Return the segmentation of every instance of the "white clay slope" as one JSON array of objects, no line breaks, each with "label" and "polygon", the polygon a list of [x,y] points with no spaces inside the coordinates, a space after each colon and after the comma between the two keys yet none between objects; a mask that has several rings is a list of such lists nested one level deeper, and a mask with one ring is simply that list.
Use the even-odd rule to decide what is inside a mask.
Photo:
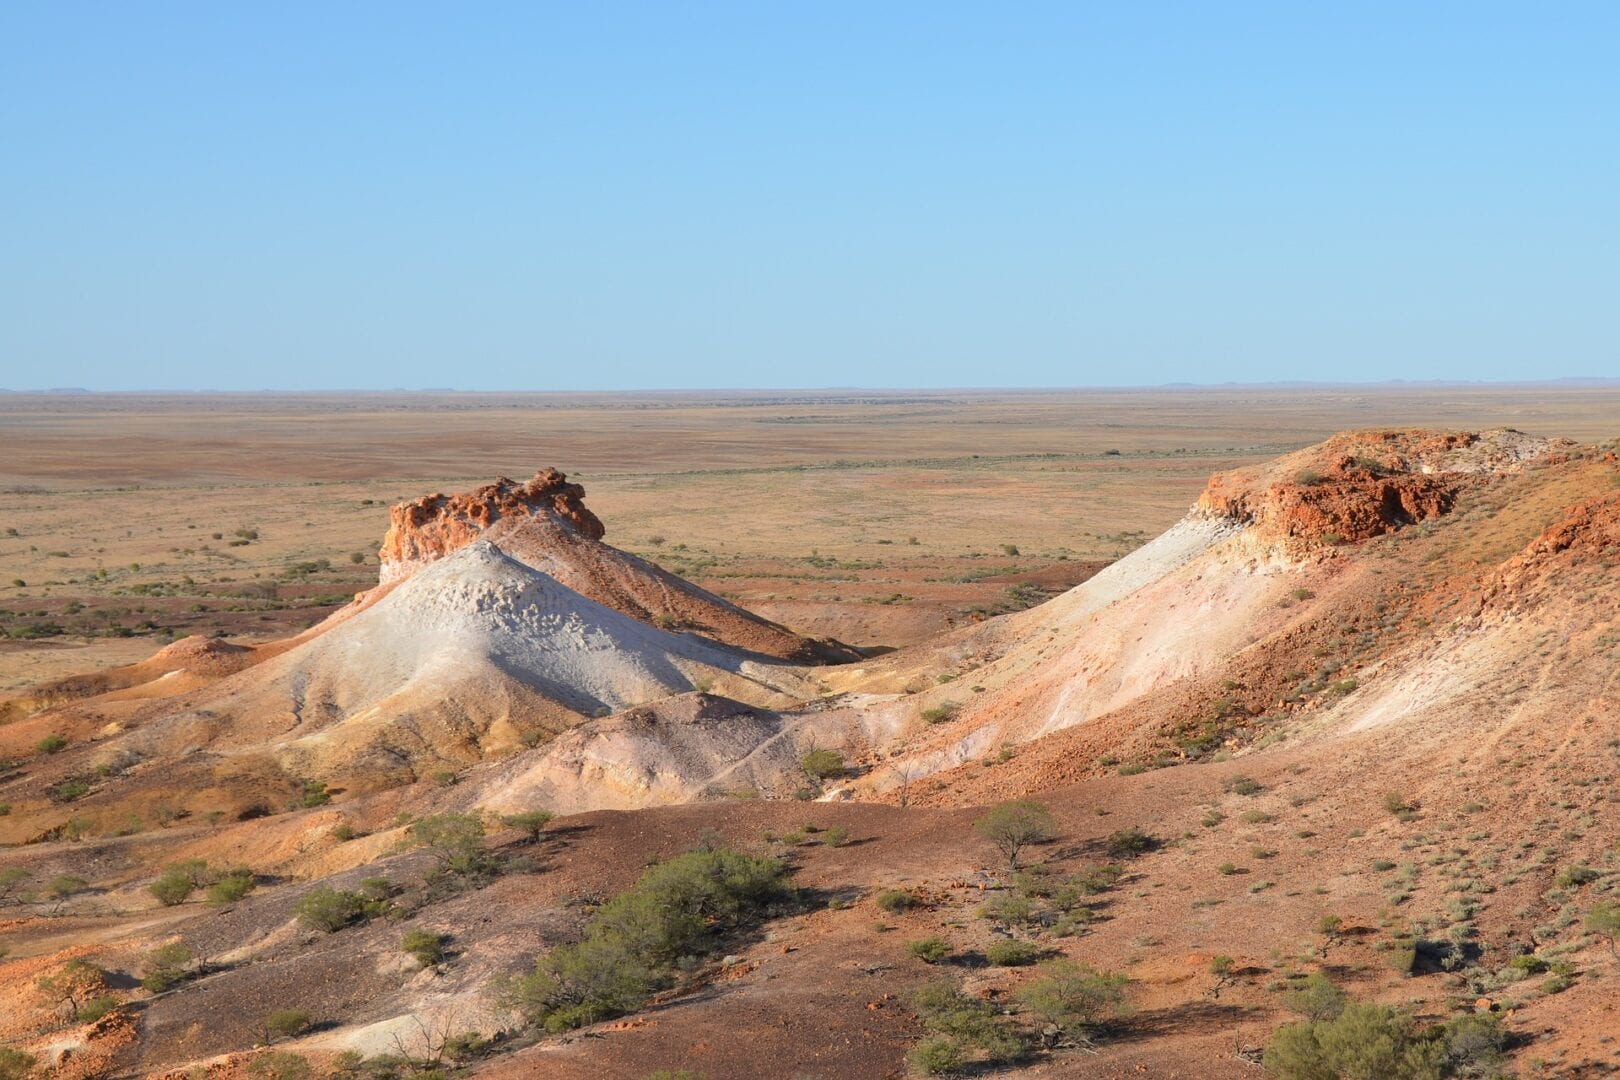
[{"label": "white clay slope", "polygon": [[276,658],[218,682],[181,712],[170,713],[134,736],[130,745],[144,756],[182,745],[221,751],[267,748],[305,775],[323,776],[365,763],[371,772],[431,761],[471,761],[532,731],[555,733],[586,716],[659,699],[713,681],[731,693],[770,702],[776,689],[793,686],[798,678],[790,667],[753,662],[700,638],[662,631],[593,602],[481,540],[425,567],[380,600]]}]

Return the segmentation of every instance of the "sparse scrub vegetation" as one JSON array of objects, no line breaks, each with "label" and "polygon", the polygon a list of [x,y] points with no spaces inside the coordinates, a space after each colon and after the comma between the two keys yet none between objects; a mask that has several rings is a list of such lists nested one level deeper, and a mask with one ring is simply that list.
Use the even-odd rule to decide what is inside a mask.
[{"label": "sparse scrub vegetation", "polygon": [[1016,939],[1004,939],[993,943],[986,949],[985,955],[988,962],[994,966],[1009,967],[1024,966],[1034,963],[1041,951],[1034,944]]},{"label": "sparse scrub vegetation", "polygon": [[402,937],[401,946],[403,950],[415,958],[422,968],[436,967],[444,958],[445,952],[446,936],[437,932],[418,928],[406,931]]},{"label": "sparse scrub vegetation", "polygon": [[582,942],[559,946],[538,959],[534,974],[499,982],[496,995],[530,1024],[558,1032],[639,1009],[657,988],[670,984],[680,958],[702,954],[718,937],[792,900],[795,892],[782,864],[776,859],[754,857],[723,849],[690,851],[653,867],[629,890],[603,905],[591,919]]},{"label": "sparse scrub vegetation", "polygon": [[538,841],[546,826],[555,816],[551,811],[535,809],[503,816],[501,820],[504,825],[518,829],[524,833],[530,843],[534,843]]},{"label": "sparse scrub vegetation", "polygon": [[947,941],[939,937],[931,937],[925,939],[913,940],[906,944],[907,952],[912,956],[929,964],[935,964],[951,954],[953,950]]},{"label": "sparse scrub vegetation", "polygon": [[1004,803],[988,811],[974,822],[975,831],[994,846],[1007,861],[1009,870],[1017,870],[1020,854],[1029,846],[1049,841],[1056,836],[1056,825],[1048,809],[1041,803],[1026,799]]},{"label": "sparse scrub vegetation", "polygon": [[194,958],[194,952],[182,942],[171,942],[150,951],[143,960],[141,986],[149,992],[160,993],[178,985],[189,977],[188,967]]},{"label": "sparse scrub vegetation", "polygon": [[1106,843],[1106,848],[1109,855],[1115,858],[1123,858],[1145,853],[1155,847],[1155,840],[1139,828],[1133,826],[1117,831],[1110,835]]},{"label": "sparse scrub vegetation", "polygon": [[879,908],[889,914],[893,915],[902,913],[910,909],[915,904],[915,900],[910,892],[902,889],[889,889],[878,893],[874,901]]},{"label": "sparse scrub vegetation", "polygon": [[914,1070],[924,1075],[940,1075],[954,1071],[972,1058],[998,1065],[1015,1060],[1023,1053],[1025,1043],[1013,1025],[988,1002],[969,997],[950,979],[940,979],[918,988],[912,995],[912,1006],[930,1035],[914,1046],[907,1059]]},{"label": "sparse scrub vegetation", "polygon": [[[1446,1023],[1424,1027],[1400,1009],[1369,1003],[1340,1003],[1332,1015],[1288,1025],[1279,1030],[1265,1049],[1264,1064],[1280,1080],[1319,1080],[1332,1077],[1363,1077],[1384,1080],[1442,1080],[1447,1077],[1491,1075],[1508,1041],[1495,1014],[1463,1013]],[[1324,999],[1322,1008],[1331,1010],[1331,1004]]]},{"label": "sparse scrub vegetation", "polygon": [[800,761],[801,768],[809,776],[817,780],[824,780],[842,776],[845,770],[845,763],[842,755],[836,751],[828,749],[814,749],[805,754]]},{"label": "sparse scrub vegetation", "polygon": [[303,1033],[311,1026],[311,1018],[308,1012],[299,1008],[285,1008],[275,1010],[265,1015],[261,1024],[264,1036],[264,1041],[267,1045],[273,1042],[275,1038],[291,1038]]},{"label": "sparse scrub vegetation", "polygon": [[1068,960],[1055,960],[1039,966],[1039,978],[1018,992],[1018,998],[1032,1014],[1076,1043],[1089,1044],[1096,1028],[1118,1013],[1124,1003],[1128,980],[1124,975],[1101,971],[1090,966]]}]

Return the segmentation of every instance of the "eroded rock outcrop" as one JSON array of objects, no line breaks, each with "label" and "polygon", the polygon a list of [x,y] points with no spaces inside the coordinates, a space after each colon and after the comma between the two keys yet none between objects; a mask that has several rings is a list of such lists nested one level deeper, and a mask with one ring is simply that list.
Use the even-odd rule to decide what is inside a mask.
[{"label": "eroded rock outcrop", "polygon": [[1487,604],[1509,607],[1539,600],[1546,592],[1561,591],[1582,600],[1600,597],[1612,607],[1617,566],[1620,562],[1620,491],[1595,497],[1567,508],[1563,517],[1553,523],[1515,555],[1495,570],[1486,580],[1485,596]]},{"label": "eroded rock outcrop", "polygon": [[524,485],[504,478],[464,494],[433,494],[391,508],[391,525],[380,550],[380,584],[389,587],[424,567],[479,540],[486,540],[505,553],[597,603],[667,631],[691,632],[761,655],[800,662],[844,662],[859,656],[841,644],[802,637],[632,554],[603,543],[604,525],[584,504],[585,489],[554,468],[544,468]]},{"label": "eroded rock outcrop", "polygon": [[386,584],[471,543],[500,520],[539,518],[589,540],[601,540],[606,533],[602,522],[582,504],[585,492],[581,485],[567,482],[566,474],[552,468],[542,468],[529,482],[520,484],[505,477],[467,493],[449,495],[434,493],[390,508],[390,527],[380,548],[381,582]]},{"label": "eroded rock outcrop", "polygon": [[1510,429],[1481,432],[1372,431],[1343,433],[1325,442],[1258,467],[1215,474],[1197,503],[1199,511],[1254,524],[1261,537],[1288,545],[1310,547],[1358,542],[1448,513],[1465,487],[1487,476],[1517,471],[1530,461],[1548,458],[1568,442],[1542,439]]}]

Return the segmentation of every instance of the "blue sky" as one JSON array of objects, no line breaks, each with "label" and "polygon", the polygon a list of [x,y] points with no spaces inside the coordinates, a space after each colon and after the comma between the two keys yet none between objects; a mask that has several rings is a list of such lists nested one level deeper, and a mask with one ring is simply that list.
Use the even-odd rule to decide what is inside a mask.
[{"label": "blue sky", "polygon": [[10,0],[0,13],[0,387],[593,389],[678,387],[1142,385],[1174,381],[1502,379],[1620,373],[1620,4],[802,3],[81,3]]}]

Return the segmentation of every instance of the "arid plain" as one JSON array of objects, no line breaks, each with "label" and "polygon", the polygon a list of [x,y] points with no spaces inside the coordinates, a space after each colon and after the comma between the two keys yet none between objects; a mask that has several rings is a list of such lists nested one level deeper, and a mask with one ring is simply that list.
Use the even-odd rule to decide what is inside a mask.
[{"label": "arid plain", "polygon": [[1620,387],[1529,386],[590,396],[14,396],[0,399],[7,510],[0,533],[0,1065],[15,1076],[398,1080],[470,1076],[664,1080],[1001,1075],[1104,1078],[1595,1078],[1616,1072],[1620,599]]},{"label": "arid plain", "polygon": [[831,391],[586,395],[464,394],[0,395],[0,487],[7,491],[0,546],[0,691],[141,658],[172,636],[219,633],[259,641],[309,626],[376,580],[377,550],[391,503],[557,467],[585,486],[612,542],[793,628],[866,647],[901,646],[953,625],[1056,593],[1179,519],[1213,473],[1271,458],[1344,429],[1374,426],[1462,429],[1507,426],[1586,441],[1613,434],[1620,388],[1533,387],[1160,389],[1137,391]]}]

